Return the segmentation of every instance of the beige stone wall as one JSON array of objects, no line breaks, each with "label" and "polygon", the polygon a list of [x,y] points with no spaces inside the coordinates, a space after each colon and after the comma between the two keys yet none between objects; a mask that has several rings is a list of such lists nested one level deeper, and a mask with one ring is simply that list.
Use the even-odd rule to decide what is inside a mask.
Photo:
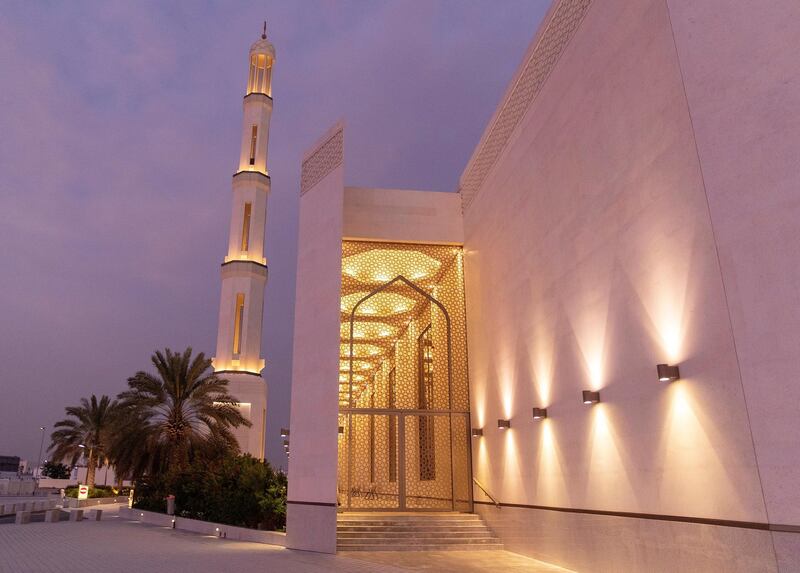
[{"label": "beige stone wall", "polygon": [[741,375],[769,519],[771,523],[800,525],[800,415],[800,385],[796,383],[795,361],[800,342],[800,165],[797,154],[800,143],[800,58],[795,56],[800,42],[800,3],[793,0],[775,0],[755,6],[718,0],[700,2],[668,0],[670,12],[720,261]]},{"label": "beige stone wall", "polygon": [[[470,375],[473,424],[484,428],[484,437],[473,442],[474,475],[503,503],[800,526],[798,495],[797,385],[792,382],[791,354],[800,341],[798,313],[798,171],[792,152],[800,139],[795,117],[800,90],[790,79],[800,74],[787,46],[798,45],[797,4],[780,1],[757,13],[746,3],[609,0],[592,4],[534,100],[466,208],[464,222]],[[583,570],[619,570],[620,563],[648,563],[646,570],[681,570],[669,555],[689,541],[713,548],[720,570],[741,557],[759,561],[755,570],[776,570],[776,560],[765,530],[675,522],[666,535],[649,519],[646,526],[624,517],[589,520],[584,514],[560,512],[554,529],[537,528],[515,549]],[[654,367],[663,362],[681,365],[681,381],[659,384]],[[600,390],[601,404],[586,407],[579,396],[582,389]],[[631,542],[624,551],[604,537],[609,527]],[[538,423],[530,417],[533,406],[548,407],[548,419]],[[497,418],[511,418],[511,431],[497,431]],[[776,546],[797,547],[784,533]]]},{"label": "beige stone wall", "polygon": [[342,125],[336,125],[320,141],[320,145],[312,149],[303,165],[313,164],[315,154],[321,150],[326,153],[326,168],[317,172],[311,185],[301,190],[293,356],[292,393],[290,419],[290,447],[287,519],[287,547],[333,553],[336,546],[336,490],[338,401],[337,390],[339,335],[339,301],[341,281],[341,247],[343,186],[343,159],[340,146],[332,155],[325,144],[333,136],[341,140]]},{"label": "beige stone wall", "polygon": [[344,196],[344,220],[343,237],[349,239],[363,239],[385,241],[446,244],[461,244],[463,240],[462,218],[460,197],[455,193],[411,190],[347,187]]}]

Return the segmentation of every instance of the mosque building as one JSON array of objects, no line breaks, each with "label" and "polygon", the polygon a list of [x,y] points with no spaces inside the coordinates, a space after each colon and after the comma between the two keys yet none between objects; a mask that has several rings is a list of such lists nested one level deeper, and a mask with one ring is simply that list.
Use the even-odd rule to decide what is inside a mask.
[{"label": "mosque building", "polygon": [[[798,39],[794,4],[783,0],[752,10],[721,0],[554,0],[464,170],[456,193],[347,186],[344,124],[331,126],[302,159],[291,403],[287,546],[307,550],[487,548],[499,546],[577,571],[791,571],[800,569],[800,416],[794,359],[800,344],[800,234],[798,230],[797,106],[800,65],[791,47]],[[217,369],[230,377],[252,423],[242,449],[263,453],[266,389],[260,374],[260,319],[267,271],[262,239],[270,185],[266,162],[274,49],[264,38],[253,46],[239,170],[234,177],[231,235],[223,275]]]}]

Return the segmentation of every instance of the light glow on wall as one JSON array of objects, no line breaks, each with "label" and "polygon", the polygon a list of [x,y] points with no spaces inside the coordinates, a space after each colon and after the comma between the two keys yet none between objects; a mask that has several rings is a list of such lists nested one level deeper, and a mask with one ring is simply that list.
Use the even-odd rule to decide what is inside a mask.
[{"label": "light glow on wall", "polygon": [[576,292],[574,303],[563,306],[579,348],[585,369],[589,388],[596,391],[604,386],[605,370],[604,372],[611,291],[611,278],[614,265],[609,254],[592,260],[591,266],[586,268],[586,275],[578,278],[579,283],[591,284],[591,288],[584,288]]},{"label": "light glow on wall", "polygon": [[672,237],[669,250],[654,251],[648,254],[643,253],[640,268],[625,268],[630,284],[637,294],[650,322],[643,321],[660,350],[658,357],[669,363],[680,363],[687,357],[686,336],[689,331],[690,308],[695,303],[689,293],[695,244],[696,227],[692,225],[684,225],[685,232]]},{"label": "light glow on wall", "polygon": [[557,506],[569,505],[567,491],[562,462],[557,446],[557,442],[552,422],[548,420],[542,420],[539,443],[537,450],[538,456],[536,467],[536,494],[543,504]]},{"label": "light glow on wall", "polygon": [[[747,514],[742,510],[745,505],[741,500],[740,491],[749,491],[742,482],[734,484],[731,479],[732,469],[722,459],[716,444],[724,443],[725,438],[713,425],[710,419],[704,416],[702,407],[695,395],[695,390],[690,385],[679,382],[666,387],[665,391],[668,405],[666,420],[662,426],[662,435],[655,464],[664,468],[657,495],[680,501],[686,514],[706,514],[736,519],[745,519]],[[719,500],[725,500],[725,507],[720,507]],[[709,491],[718,492],[713,496],[708,496]],[[752,485],[758,487],[755,476]]]},{"label": "light glow on wall", "polygon": [[[524,491],[525,487],[520,463],[521,461],[517,439],[518,432],[506,431],[501,433],[503,452],[503,461],[502,488],[500,491]],[[494,458],[492,463],[495,463]]]},{"label": "light glow on wall", "polygon": [[615,435],[608,405],[600,403],[591,410],[592,421],[590,426],[587,495],[587,502],[598,508],[611,508],[636,507],[635,498],[627,496],[633,493],[632,485],[619,443]]},{"label": "light glow on wall", "polygon": [[542,332],[544,328],[536,328],[536,343],[534,346],[534,354],[532,362],[532,368],[534,375],[533,385],[537,395],[538,402],[545,404],[550,403],[551,399],[554,352],[555,347],[552,334],[552,330],[547,333]]}]

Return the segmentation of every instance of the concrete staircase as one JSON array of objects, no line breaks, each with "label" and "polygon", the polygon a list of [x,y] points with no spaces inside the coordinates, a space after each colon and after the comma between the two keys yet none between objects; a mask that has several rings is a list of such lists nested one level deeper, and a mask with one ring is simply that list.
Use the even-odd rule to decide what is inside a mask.
[{"label": "concrete staircase", "polygon": [[452,512],[440,513],[387,513],[366,512],[362,513],[340,513],[337,519],[337,551],[439,551],[492,550],[503,549],[503,545],[488,528],[478,515]]}]

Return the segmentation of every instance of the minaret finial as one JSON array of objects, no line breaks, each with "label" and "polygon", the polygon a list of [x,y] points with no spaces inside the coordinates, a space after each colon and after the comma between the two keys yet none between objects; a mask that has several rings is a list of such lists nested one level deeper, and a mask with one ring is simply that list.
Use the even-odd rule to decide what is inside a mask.
[{"label": "minaret finial", "polygon": [[262,40],[267,38],[266,31],[266,21],[264,21],[262,37],[261,35]]}]

